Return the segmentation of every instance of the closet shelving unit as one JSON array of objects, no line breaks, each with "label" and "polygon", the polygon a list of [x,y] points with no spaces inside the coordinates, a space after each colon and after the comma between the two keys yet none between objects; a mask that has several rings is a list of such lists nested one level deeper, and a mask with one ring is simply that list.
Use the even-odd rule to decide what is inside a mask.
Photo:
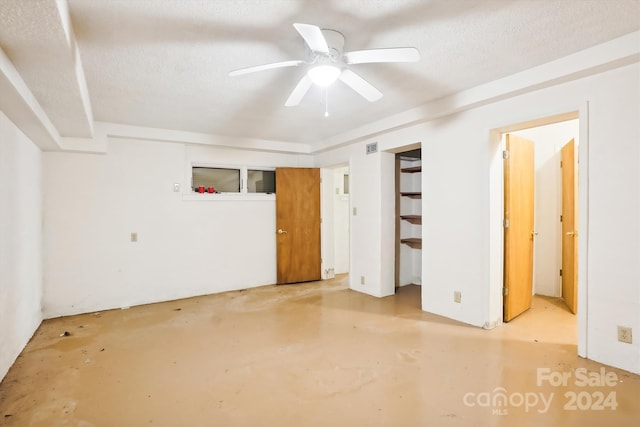
[{"label": "closet shelving unit", "polygon": [[[411,251],[422,249],[421,227],[422,221],[421,203],[417,201],[422,199],[420,172],[422,172],[421,159],[421,149],[396,154],[396,275],[396,286],[407,284],[407,271],[416,269],[412,264],[420,257]],[[401,248],[407,245],[411,250]]]}]

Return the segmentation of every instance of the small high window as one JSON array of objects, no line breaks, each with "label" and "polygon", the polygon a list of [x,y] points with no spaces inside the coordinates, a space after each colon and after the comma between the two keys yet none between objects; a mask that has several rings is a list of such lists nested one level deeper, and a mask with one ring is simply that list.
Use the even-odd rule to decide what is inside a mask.
[{"label": "small high window", "polygon": [[247,174],[247,193],[275,193],[275,171],[271,170],[262,170],[248,169]]},{"label": "small high window", "polygon": [[205,167],[192,167],[192,190],[198,192],[200,186],[205,188],[205,193],[211,187],[218,193],[240,193],[240,169]]}]

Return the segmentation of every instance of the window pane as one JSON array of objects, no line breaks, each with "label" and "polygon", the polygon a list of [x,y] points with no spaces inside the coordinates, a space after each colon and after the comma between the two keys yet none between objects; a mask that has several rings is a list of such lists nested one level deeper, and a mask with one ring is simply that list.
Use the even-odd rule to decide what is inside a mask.
[{"label": "window pane", "polygon": [[200,167],[192,167],[192,174],[193,190],[198,191],[198,186],[204,186],[205,191],[210,187],[214,187],[216,192],[234,192],[238,193],[240,190],[240,170],[238,169],[212,168]]},{"label": "window pane", "polygon": [[248,170],[247,183],[247,191],[250,193],[275,193],[275,171],[259,170]]}]

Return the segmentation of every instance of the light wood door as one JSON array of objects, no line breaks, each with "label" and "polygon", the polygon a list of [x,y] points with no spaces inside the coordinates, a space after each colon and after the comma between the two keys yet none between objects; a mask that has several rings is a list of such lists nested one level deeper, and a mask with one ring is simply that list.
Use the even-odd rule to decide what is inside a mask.
[{"label": "light wood door", "polygon": [[320,210],[320,169],[314,168],[276,168],[276,231],[277,267],[277,283],[282,284],[321,280]]},{"label": "light wood door", "polygon": [[575,145],[573,138],[561,149],[562,191],[562,296],[566,304],[572,313],[576,313],[577,309],[577,219],[576,188]]},{"label": "light wood door", "polygon": [[504,204],[505,208],[504,249],[504,320],[509,321],[530,308],[532,300],[533,281],[534,219],[534,145],[531,141],[512,135],[506,135],[506,149],[508,154],[504,162]]}]

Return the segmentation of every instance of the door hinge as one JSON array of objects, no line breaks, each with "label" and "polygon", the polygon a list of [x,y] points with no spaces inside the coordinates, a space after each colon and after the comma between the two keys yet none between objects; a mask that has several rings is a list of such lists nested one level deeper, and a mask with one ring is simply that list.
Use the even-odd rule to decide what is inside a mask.
[{"label": "door hinge", "polygon": [[510,155],[509,151],[508,150],[504,150],[503,153],[503,159],[508,159]]},{"label": "door hinge", "polygon": [[560,222],[563,222],[563,217],[564,216],[560,215]]},{"label": "door hinge", "polygon": [[509,292],[508,288],[504,287],[503,290],[503,296],[508,296]]},{"label": "door hinge", "polygon": [[560,269],[559,272],[559,276],[562,277],[563,273],[562,269]]},{"label": "door hinge", "polygon": [[563,162],[561,159],[560,164],[561,169],[563,166]]},{"label": "door hinge", "polygon": [[505,228],[509,228],[510,224],[510,223],[509,219],[504,219],[503,222],[503,227]]}]

